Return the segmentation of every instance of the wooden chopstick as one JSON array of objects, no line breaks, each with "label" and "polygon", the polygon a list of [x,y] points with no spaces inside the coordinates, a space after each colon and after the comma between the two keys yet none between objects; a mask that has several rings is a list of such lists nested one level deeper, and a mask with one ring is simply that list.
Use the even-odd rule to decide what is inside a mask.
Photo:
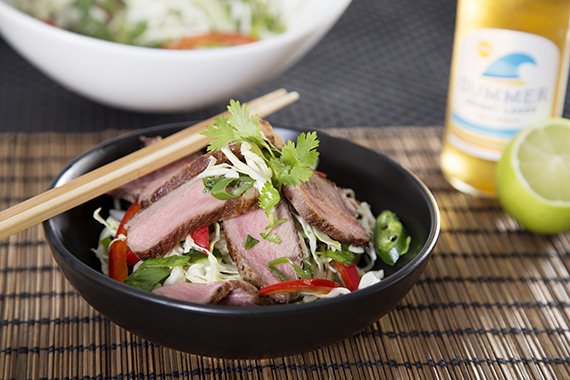
[{"label": "wooden chopstick", "polygon": [[[83,203],[190,154],[195,153],[206,146],[211,139],[200,134],[201,130],[212,123],[216,115],[161,140],[92,171],[56,188],[49,190],[12,207],[0,212],[0,240],[21,231]],[[288,92],[284,89],[279,89],[248,102],[251,113],[264,117],[285,107],[296,101],[299,97],[298,92]]]}]

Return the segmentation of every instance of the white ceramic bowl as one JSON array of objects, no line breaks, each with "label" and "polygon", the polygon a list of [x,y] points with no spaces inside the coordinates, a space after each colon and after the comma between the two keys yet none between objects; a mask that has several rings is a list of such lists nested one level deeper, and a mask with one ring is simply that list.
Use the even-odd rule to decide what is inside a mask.
[{"label": "white ceramic bowl", "polygon": [[119,44],[84,36],[54,27],[27,15],[0,0],[0,32],[10,45],[45,74],[65,87],[88,98],[108,105],[131,110],[154,112],[190,111],[219,101],[224,101],[240,92],[257,85],[284,71],[300,59],[324,36],[346,9],[351,0],[304,0],[299,12],[291,20],[287,31],[280,35],[246,45],[222,48],[183,51],[147,48]]}]

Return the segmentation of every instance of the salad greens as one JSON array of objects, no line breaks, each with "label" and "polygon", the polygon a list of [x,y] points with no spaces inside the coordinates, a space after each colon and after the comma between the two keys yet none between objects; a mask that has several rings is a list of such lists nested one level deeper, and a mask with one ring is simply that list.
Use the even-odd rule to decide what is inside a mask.
[{"label": "salad greens", "polygon": [[330,258],[344,265],[350,265],[354,262],[356,258],[356,254],[348,249],[348,247],[346,244],[342,244],[342,249],[334,251],[335,250],[327,250],[322,252],[325,256]]},{"label": "salad greens", "polygon": [[21,10],[35,17],[58,27],[89,36],[120,43],[151,47],[173,47],[177,42],[188,38],[199,37],[200,41],[194,46],[186,46],[186,48],[224,46],[250,42],[285,32],[285,22],[279,0],[94,0],[7,0]]},{"label": "salad greens", "polygon": [[[146,259],[125,281],[125,283],[141,290],[151,291],[157,285],[162,283],[170,275],[172,267],[182,267],[188,265],[193,257],[186,255],[183,256],[173,256],[158,258]],[[197,254],[204,256],[201,252]]]}]

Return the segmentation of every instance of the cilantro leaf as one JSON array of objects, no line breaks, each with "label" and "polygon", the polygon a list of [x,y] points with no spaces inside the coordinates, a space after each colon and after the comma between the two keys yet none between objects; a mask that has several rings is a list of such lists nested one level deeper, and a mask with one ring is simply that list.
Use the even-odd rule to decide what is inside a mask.
[{"label": "cilantro leaf", "polygon": [[213,123],[207,127],[201,132],[203,136],[208,136],[213,138],[210,142],[208,146],[208,151],[219,150],[225,147],[231,143],[237,140],[236,132],[229,120],[228,116],[222,115],[215,119]]},{"label": "cilantro leaf", "polygon": [[298,182],[291,183],[291,184],[296,186],[300,184],[300,182],[305,182],[309,180],[313,173],[313,171],[311,168],[300,166],[296,166],[292,168],[291,169],[289,177],[292,179],[292,182],[296,180]]},{"label": "cilantro leaf", "polygon": [[259,116],[251,115],[248,107],[244,105],[242,106],[239,101],[231,100],[227,108],[230,115],[229,120],[232,125],[235,129],[238,137],[246,141],[256,144],[264,141],[260,131],[259,122]]},{"label": "cilantro leaf", "polygon": [[286,162],[294,163],[298,165],[311,168],[316,165],[319,154],[316,149],[319,145],[316,132],[310,132],[308,133],[302,133],[298,136],[296,144],[290,141],[285,146],[282,151],[282,159]]},{"label": "cilantro leaf", "polygon": [[319,153],[316,149],[319,144],[316,132],[311,132],[306,134],[302,133],[298,136],[296,144],[289,140],[283,148],[279,160],[272,160],[271,166],[275,171],[279,184],[293,185],[297,186],[302,182],[308,181],[313,173],[312,168],[316,165]]},{"label": "cilantro leaf", "polygon": [[248,142],[255,146],[271,151],[271,147],[263,137],[261,133],[259,116],[251,115],[248,107],[235,100],[230,100],[229,106],[227,107],[228,115],[223,115],[215,119],[213,123],[205,128],[202,134],[212,138],[207,151],[218,150],[224,148],[234,142]]}]

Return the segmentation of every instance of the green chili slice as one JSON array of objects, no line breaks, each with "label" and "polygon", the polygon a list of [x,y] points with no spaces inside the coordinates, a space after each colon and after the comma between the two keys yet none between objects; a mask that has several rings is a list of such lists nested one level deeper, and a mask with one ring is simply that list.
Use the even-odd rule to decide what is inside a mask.
[{"label": "green chili slice", "polygon": [[211,193],[216,198],[222,200],[226,200],[238,198],[246,191],[253,186],[254,180],[248,176],[241,176],[238,178],[229,178],[222,176],[217,177],[207,177],[203,180],[205,191]]},{"label": "green chili slice", "polygon": [[400,257],[408,252],[411,240],[411,239],[397,215],[393,212],[389,210],[384,210],[378,217],[376,221],[374,233],[374,245],[377,252],[382,261],[389,265],[394,265]]}]

